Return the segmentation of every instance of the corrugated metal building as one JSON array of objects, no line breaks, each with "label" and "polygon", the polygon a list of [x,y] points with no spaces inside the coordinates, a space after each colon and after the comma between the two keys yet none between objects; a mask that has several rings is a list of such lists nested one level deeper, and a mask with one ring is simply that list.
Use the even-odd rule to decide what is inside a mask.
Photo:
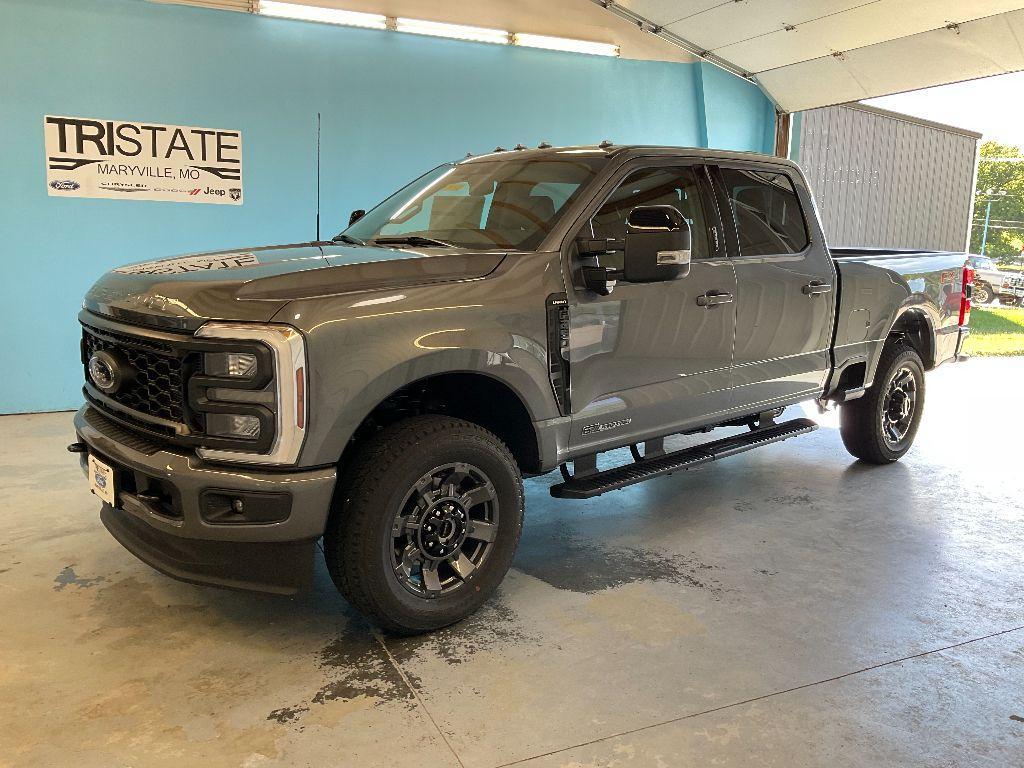
[{"label": "corrugated metal building", "polygon": [[918,248],[959,251],[965,249],[969,234],[979,133],[859,104],[850,104],[806,111],[798,115],[791,156],[799,162],[809,180],[830,245]]}]

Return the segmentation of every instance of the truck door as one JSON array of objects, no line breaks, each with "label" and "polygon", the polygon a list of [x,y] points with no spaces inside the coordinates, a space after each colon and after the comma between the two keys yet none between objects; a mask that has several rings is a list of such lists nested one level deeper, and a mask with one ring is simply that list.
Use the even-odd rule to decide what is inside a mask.
[{"label": "truck door", "polygon": [[[733,360],[736,406],[749,411],[795,403],[822,392],[830,368],[830,349],[835,298],[835,268],[822,237],[813,237],[806,218],[815,214],[802,184],[796,186],[787,167],[725,162],[709,169],[726,226],[726,236],[738,283],[736,298],[736,341]],[[804,189],[804,201],[796,192]]]},{"label": "truck door", "polygon": [[[602,296],[581,286],[577,278],[581,261],[596,257],[580,257],[570,241],[568,259],[574,276],[569,298],[572,432],[569,445],[574,449],[612,442],[625,443],[706,423],[731,406],[730,375],[734,326],[733,297],[737,288],[734,272],[725,250],[718,212],[705,167],[681,157],[628,162],[598,196],[575,237],[624,239],[628,212],[640,205],[672,205],[686,218],[691,227],[692,259],[689,275],[671,281],[629,284],[620,280],[610,295]],[[599,256],[600,265],[622,269],[622,252]],[[698,297],[716,296],[715,301],[698,301]]]}]

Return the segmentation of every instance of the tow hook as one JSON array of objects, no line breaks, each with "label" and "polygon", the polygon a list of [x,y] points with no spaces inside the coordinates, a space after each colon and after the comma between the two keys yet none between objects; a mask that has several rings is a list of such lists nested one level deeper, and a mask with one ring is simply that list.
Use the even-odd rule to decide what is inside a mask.
[{"label": "tow hook", "polygon": [[67,446],[67,452],[75,454],[88,453],[88,447],[86,443],[82,442],[76,442]]}]

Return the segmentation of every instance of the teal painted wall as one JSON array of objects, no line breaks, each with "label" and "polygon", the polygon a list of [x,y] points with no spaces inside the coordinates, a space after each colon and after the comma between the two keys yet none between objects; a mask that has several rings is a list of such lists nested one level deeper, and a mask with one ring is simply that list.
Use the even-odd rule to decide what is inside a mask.
[{"label": "teal painted wall", "polygon": [[[5,364],[0,383],[0,413],[73,408],[81,401],[76,313],[83,293],[99,274],[118,264],[196,250],[309,240],[314,234],[316,112],[322,113],[322,222],[327,236],[342,228],[350,209],[372,205],[407,180],[442,161],[519,142],[592,143],[608,138],[620,143],[696,145],[762,150],[771,112],[764,97],[753,86],[695,65],[629,61],[345,28],[129,0],[0,0],[0,139],[5,153],[0,185],[0,264],[3,270],[0,349]],[[60,199],[45,194],[42,118],[46,113],[242,130],[245,198],[242,207],[122,200]]]},{"label": "teal painted wall", "polygon": [[742,81],[735,76],[711,64],[702,63],[693,65],[695,85],[701,107],[700,118],[703,122],[699,127],[702,131],[701,145],[719,149],[746,149],[759,152],[772,153],[774,149],[775,113],[773,105],[757,86]]}]

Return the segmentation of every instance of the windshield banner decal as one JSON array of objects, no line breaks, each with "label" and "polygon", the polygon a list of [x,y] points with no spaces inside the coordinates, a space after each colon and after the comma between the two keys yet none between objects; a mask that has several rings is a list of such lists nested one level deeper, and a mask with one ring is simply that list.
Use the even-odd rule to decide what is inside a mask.
[{"label": "windshield banner decal", "polygon": [[140,274],[165,275],[226,269],[243,268],[258,265],[259,261],[254,253],[228,253],[177,257],[152,261],[120,267],[113,270],[113,273],[133,275]]},{"label": "windshield banner decal", "polygon": [[147,200],[236,205],[243,204],[241,131],[111,120],[56,116],[45,116],[44,124],[47,193],[51,196]]}]

